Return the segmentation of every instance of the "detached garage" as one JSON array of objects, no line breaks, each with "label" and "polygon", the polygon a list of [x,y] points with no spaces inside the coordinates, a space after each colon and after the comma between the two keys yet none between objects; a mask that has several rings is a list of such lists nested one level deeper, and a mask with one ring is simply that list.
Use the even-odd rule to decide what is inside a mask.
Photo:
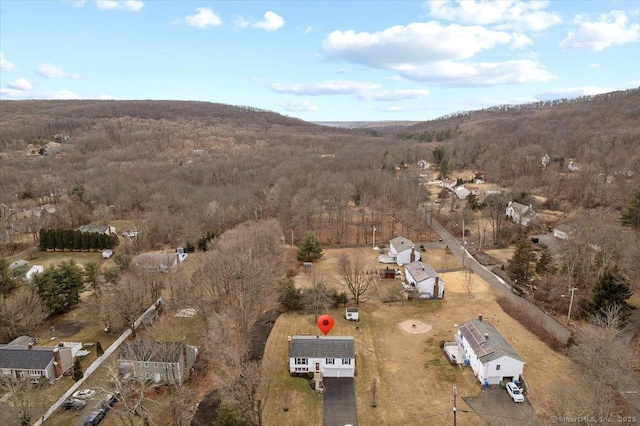
[{"label": "detached garage", "polygon": [[323,377],[355,377],[355,348],[353,336],[337,336],[333,337],[323,336],[293,336],[289,338],[289,354],[290,374],[321,373]]}]

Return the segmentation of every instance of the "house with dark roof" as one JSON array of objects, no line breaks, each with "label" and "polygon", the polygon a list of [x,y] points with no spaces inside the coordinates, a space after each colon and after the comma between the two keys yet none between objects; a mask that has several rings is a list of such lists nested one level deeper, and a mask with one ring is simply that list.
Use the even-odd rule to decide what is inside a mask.
[{"label": "house with dark roof", "polygon": [[527,227],[536,216],[537,214],[533,209],[531,204],[527,206],[510,200],[506,208],[505,215],[511,219],[514,223],[519,224]]},{"label": "house with dark roof", "polygon": [[415,261],[405,265],[405,280],[410,286],[414,287],[419,298],[426,299],[443,298],[445,289],[444,290],[445,285],[443,280],[431,266],[421,261]]},{"label": "house with dark roof", "polygon": [[355,374],[356,363],[355,356],[355,346],[353,336],[318,336],[298,335],[289,337],[289,364],[290,374],[320,373],[324,377],[348,377],[353,378]]},{"label": "house with dark roof", "polygon": [[121,373],[126,377],[134,377],[140,380],[148,380],[157,383],[171,383],[182,385],[189,377],[198,354],[198,349],[182,342],[171,342],[140,340],[133,343],[126,343],[121,347],[116,361]]},{"label": "house with dark roof", "polygon": [[72,366],[73,362],[72,348],[53,346],[36,346],[31,343],[25,345],[17,344],[0,345],[0,377],[7,377],[27,379],[33,382],[39,382],[44,377],[47,381],[52,382],[63,375],[65,371],[69,370]]},{"label": "house with dark roof", "polygon": [[415,244],[407,238],[406,238],[400,236],[389,240],[389,251],[388,255],[396,260],[397,265],[401,266],[420,259],[420,251],[415,249]]},{"label": "house with dark roof", "polygon": [[518,381],[523,373],[523,368],[525,363],[515,350],[504,338],[493,325],[485,321],[479,315],[479,318],[457,326],[458,332],[455,336],[455,340],[464,360],[464,364],[469,365],[482,385],[495,385],[501,382]]}]

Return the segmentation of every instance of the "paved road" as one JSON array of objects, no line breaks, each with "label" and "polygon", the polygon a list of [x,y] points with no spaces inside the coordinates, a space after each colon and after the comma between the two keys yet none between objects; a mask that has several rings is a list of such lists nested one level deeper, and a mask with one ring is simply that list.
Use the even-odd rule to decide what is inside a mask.
[{"label": "paved road", "polygon": [[355,384],[355,379],[351,378],[330,378],[326,377],[322,379],[324,383],[323,410],[323,426],[341,426],[350,425],[357,426],[357,414]]},{"label": "paved road", "polygon": [[431,216],[429,212],[425,212],[425,220],[448,246],[454,255],[461,261],[464,266],[469,268],[484,280],[521,311],[527,315],[532,321],[554,336],[558,340],[564,344],[570,336],[570,330],[529,301],[514,294],[510,286],[473,258],[466,249],[463,249],[460,241],[449,233],[436,219]]}]

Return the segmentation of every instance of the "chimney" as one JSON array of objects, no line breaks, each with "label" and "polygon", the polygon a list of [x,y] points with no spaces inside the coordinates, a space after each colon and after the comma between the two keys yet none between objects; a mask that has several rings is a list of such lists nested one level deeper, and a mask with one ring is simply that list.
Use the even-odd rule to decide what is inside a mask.
[{"label": "chimney", "polygon": [[415,260],[414,246],[412,246],[411,249],[410,262],[414,262]]},{"label": "chimney", "polygon": [[31,342],[29,343],[28,344],[28,348],[30,351],[33,347],[33,343]]},{"label": "chimney", "polygon": [[488,340],[489,338],[489,334],[487,333],[484,334],[485,340]]},{"label": "chimney", "polygon": [[480,314],[478,316],[479,321],[483,321],[483,316],[484,315]]},{"label": "chimney", "polygon": [[59,349],[60,348],[56,347],[53,349],[54,361],[54,373],[56,378],[62,376],[63,372],[62,367],[62,363]]}]

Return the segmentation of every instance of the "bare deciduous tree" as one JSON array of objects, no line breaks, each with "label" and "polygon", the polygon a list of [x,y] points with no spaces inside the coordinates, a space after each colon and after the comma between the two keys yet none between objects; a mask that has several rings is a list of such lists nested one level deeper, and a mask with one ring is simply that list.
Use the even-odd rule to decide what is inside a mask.
[{"label": "bare deciduous tree", "polygon": [[338,265],[338,271],[340,284],[344,286],[351,294],[356,304],[358,304],[363,301],[370,287],[377,276],[374,274],[369,274],[366,270],[363,260],[359,257],[353,257],[346,255],[344,255],[339,258]]},{"label": "bare deciduous tree", "polygon": [[464,278],[462,282],[463,289],[467,292],[468,297],[471,298],[473,292],[476,288],[478,284],[471,269],[466,269],[465,272]]},{"label": "bare deciduous tree", "polygon": [[328,309],[333,303],[333,292],[328,288],[325,277],[318,276],[313,272],[309,275],[311,286],[302,290],[302,302],[305,310],[314,313],[316,321],[320,314]]},{"label": "bare deciduous tree", "polygon": [[0,329],[2,329],[6,337],[10,340],[22,334],[29,334],[34,331],[37,326],[40,325],[46,316],[44,306],[39,296],[34,291],[27,287],[23,286],[14,291],[11,295],[5,297],[0,294]]}]

